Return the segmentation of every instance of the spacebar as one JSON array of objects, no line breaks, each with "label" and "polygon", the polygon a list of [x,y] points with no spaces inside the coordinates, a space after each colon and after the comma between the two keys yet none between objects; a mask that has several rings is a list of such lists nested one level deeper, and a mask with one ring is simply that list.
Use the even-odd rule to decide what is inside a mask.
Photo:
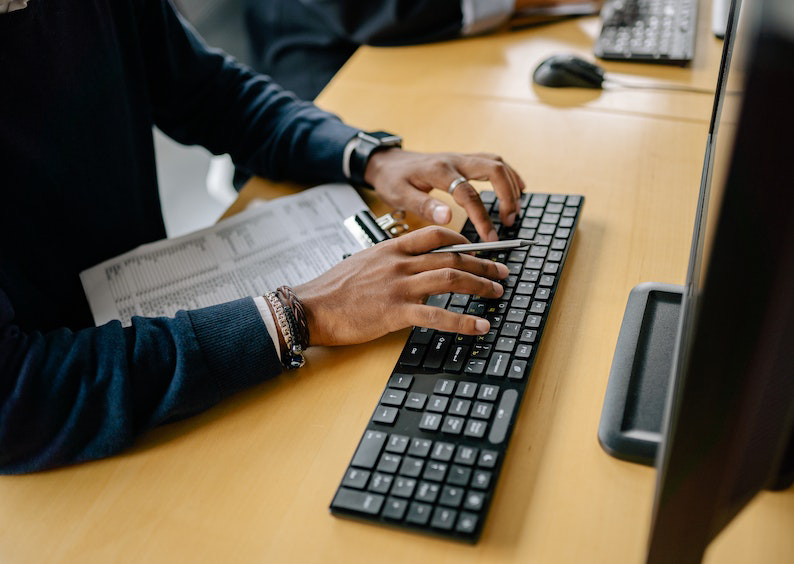
[{"label": "spacebar", "polygon": [[503,394],[496,412],[495,419],[491,428],[488,439],[493,444],[498,444],[503,442],[506,436],[513,413],[517,404],[518,394],[516,390],[511,389],[505,391]]}]

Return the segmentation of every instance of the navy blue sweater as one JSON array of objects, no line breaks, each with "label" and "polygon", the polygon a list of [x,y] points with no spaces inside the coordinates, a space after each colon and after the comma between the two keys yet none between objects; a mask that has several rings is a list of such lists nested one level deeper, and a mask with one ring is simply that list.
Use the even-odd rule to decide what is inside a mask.
[{"label": "navy blue sweater", "polygon": [[229,152],[237,164],[261,176],[307,182],[344,180],[341,167],[344,144],[357,132],[333,116],[297,99],[265,78],[206,47],[166,0],[98,0],[67,3],[31,0],[28,8],[0,16],[0,322],[0,473],[26,472],[107,456],[129,445],[144,429],[206,409],[227,395],[281,372],[276,353],[252,298],[159,319],[137,318],[128,329],[115,322],[95,328],[77,275],[83,269],[139,245],[165,236],[159,201],[151,126],[156,125],[179,142],[202,145],[215,153]]}]

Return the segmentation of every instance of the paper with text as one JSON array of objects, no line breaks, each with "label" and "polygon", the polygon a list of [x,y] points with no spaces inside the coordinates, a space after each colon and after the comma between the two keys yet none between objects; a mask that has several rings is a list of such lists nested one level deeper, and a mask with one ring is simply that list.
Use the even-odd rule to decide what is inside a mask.
[{"label": "paper with text", "polygon": [[83,271],[80,276],[96,325],[116,319],[129,326],[132,316],[173,316],[178,310],[205,307],[247,296],[256,296],[285,284],[293,286],[315,278],[342,260],[344,255],[361,250],[362,246],[343,225],[343,220],[367,207],[353,187],[342,184],[330,184],[316,187],[294,195],[252,205],[246,210],[207,228],[180,237],[147,244]]}]

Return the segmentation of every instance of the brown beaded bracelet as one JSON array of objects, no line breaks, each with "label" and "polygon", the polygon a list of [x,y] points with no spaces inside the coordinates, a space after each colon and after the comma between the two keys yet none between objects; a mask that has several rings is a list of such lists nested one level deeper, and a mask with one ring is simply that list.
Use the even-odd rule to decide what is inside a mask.
[{"label": "brown beaded bracelet", "polygon": [[302,353],[304,349],[302,345],[297,339],[298,330],[291,308],[282,303],[281,299],[273,292],[266,292],[263,296],[267,303],[277,325],[280,351],[282,364],[287,370],[298,368],[304,365],[305,359]]},{"label": "brown beaded bracelet", "polygon": [[296,326],[295,337],[302,350],[306,350],[310,343],[310,337],[308,323],[303,303],[289,286],[283,285],[276,290],[276,294],[284,305],[289,310],[293,317]]}]

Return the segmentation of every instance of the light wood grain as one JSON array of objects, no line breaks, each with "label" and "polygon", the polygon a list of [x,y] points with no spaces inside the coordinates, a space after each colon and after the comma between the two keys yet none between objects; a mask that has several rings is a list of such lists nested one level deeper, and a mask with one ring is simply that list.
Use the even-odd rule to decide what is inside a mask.
[{"label": "light wood grain", "polygon": [[[516,167],[532,190],[584,194],[585,207],[520,413],[482,539],[470,546],[336,518],[329,514],[328,505],[408,334],[405,330],[365,345],[309,351],[307,367],[249,390],[196,417],[151,431],[131,451],[107,460],[30,476],[0,478],[0,563],[76,562],[458,562],[607,563],[642,562],[650,519],[655,471],[611,458],[597,444],[596,431],[618,330],[629,289],[642,281],[684,282],[710,105],[697,96],[658,94],[641,100],[625,93],[601,93],[596,99],[559,91],[537,94],[526,85],[528,69],[543,51],[590,48],[571,21],[557,35],[551,28],[445,44],[392,50],[362,49],[318,101],[356,125],[402,132],[408,148],[425,151],[496,151]],[[708,562],[794,562],[794,493],[763,494],[716,540],[709,554]],[[714,75],[716,60],[708,50],[692,69],[641,68],[645,74],[700,84]],[[241,210],[250,200],[285,194],[297,188],[256,179],[248,184],[230,213]],[[452,227],[461,227],[464,215],[457,209]],[[365,194],[379,213],[386,209]]]}]

